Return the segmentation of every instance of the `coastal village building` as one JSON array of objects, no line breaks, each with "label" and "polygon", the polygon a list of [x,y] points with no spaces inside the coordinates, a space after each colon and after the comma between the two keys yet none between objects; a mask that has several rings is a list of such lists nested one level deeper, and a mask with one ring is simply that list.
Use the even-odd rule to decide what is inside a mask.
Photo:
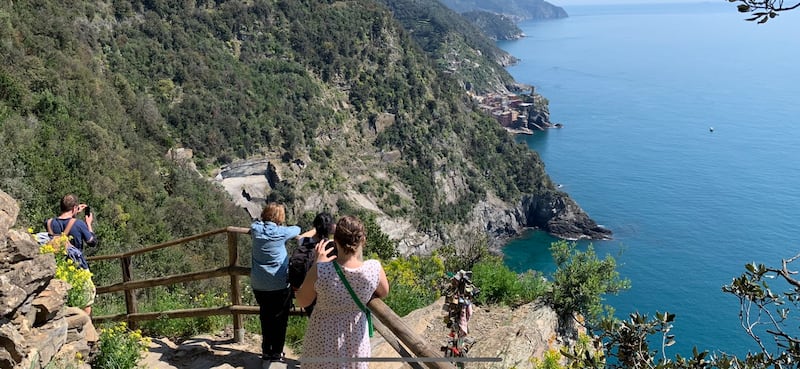
[{"label": "coastal village building", "polygon": [[512,94],[489,94],[487,95],[474,95],[473,98],[479,102],[479,106],[481,110],[490,115],[503,127],[515,133],[532,134],[534,130],[543,130],[551,127],[549,122],[544,121],[540,118],[537,120],[530,119],[539,115],[532,111],[535,105],[531,102],[526,102],[520,95]]}]

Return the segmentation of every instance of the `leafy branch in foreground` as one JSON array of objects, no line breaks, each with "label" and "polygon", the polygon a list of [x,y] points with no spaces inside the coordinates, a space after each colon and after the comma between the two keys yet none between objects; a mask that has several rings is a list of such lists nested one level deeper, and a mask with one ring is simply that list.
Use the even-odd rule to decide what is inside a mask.
[{"label": "leafy branch in foreground", "polygon": [[[675,337],[670,332],[676,315],[668,313],[657,313],[653,318],[637,313],[631,314],[627,320],[618,320],[614,318],[604,318],[596,327],[592,327],[594,335],[594,347],[601,347],[605,350],[587,350],[565,349],[561,352],[567,360],[566,367],[571,368],[709,368],[731,369],[780,368],[797,368],[800,363],[800,341],[795,320],[790,319],[797,313],[800,306],[800,281],[795,277],[799,271],[789,269],[789,265],[800,259],[799,254],[791,258],[782,260],[781,267],[771,267],[753,263],[745,265],[745,272],[732,280],[731,284],[722,287],[722,291],[736,296],[740,303],[739,319],[744,330],[755,342],[759,349],[747,353],[743,358],[723,353],[712,353],[694,348],[690,356],[669,358],[666,353],[666,348],[672,345]],[[781,285],[782,291],[773,291],[769,284]]]},{"label": "leafy branch in foreground", "polygon": [[[733,279],[731,284],[723,287],[723,292],[732,294],[738,298],[740,302],[739,319],[744,330],[758,345],[760,352],[752,356],[764,361],[764,365],[777,367],[796,366],[800,360],[800,337],[795,336],[796,330],[791,331],[787,329],[791,312],[800,306],[800,281],[794,277],[798,272],[789,270],[789,265],[800,258],[800,253],[791,258],[782,260],[780,268],[769,267],[762,264],[757,265],[752,263],[745,266],[746,272],[740,276]],[[773,280],[777,283],[786,283],[787,290],[776,293],[772,291],[766,280]],[[761,337],[766,333],[775,345],[771,345]]]},{"label": "leafy branch in foreground", "polygon": [[742,13],[749,13],[753,16],[745,20],[750,21],[757,21],[757,23],[762,24],[779,15],[779,12],[789,11],[800,7],[800,2],[793,5],[784,5],[784,0],[727,0],[730,2],[740,2],[737,6],[738,11]]}]

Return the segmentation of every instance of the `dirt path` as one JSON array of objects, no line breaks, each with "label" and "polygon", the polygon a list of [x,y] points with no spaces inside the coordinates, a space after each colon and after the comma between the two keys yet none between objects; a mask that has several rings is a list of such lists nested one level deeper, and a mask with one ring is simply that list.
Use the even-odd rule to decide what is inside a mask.
[{"label": "dirt path", "polygon": [[[237,368],[246,369],[255,369],[268,368],[263,366],[260,356],[261,335],[246,334],[243,342],[237,343],[233,341],[233,336],[222,333],[218,335],[205,335],[192,338],[177,344],[165,338],[153,338],[150,349],[142,363],[143,367],[154,369],[231,369]],[[290,369],[299,368],[296,356],[290,350],[286,352],[287,364],[274,363],[268,367],[272,369]]]},{"label": "dirt path", "polygon": [[[198,336],[177,344],[165,339],[153,338],[150,349],[143,363],[143,367],[154,369],[255,369],[263,368],[276,369],[300,369],[298,358],[287,346],[284,350],[287,360],[286,364],[275,363],[262,367],[260,356],[261,335],[247,333],[241,343],[234,343],[232,333],[225,331],[218,334]],[[533,340],[526,331],[521,333],[518,325],[526,327],[535,327],[539,318],[527,318],[526,309],[522,309],[516,314],[510,308],[495,306],[477,308],[470,322],[470,336],[477,338],[473,349],[477,356],[493,357],[507,353],[509,347],[518,347],[523,352],[522,357],[529,357],[532,352],[537,351],[532,347],[528,347]],[[403,319],[410,329],[414,331],[436,351],[445,343],[448,331],[442,320],[444,314],[442,309],[443,299],[439,299],[436,303],[408,314]],[[399,356],[377,332],[371,341],[372,349],[372,357],[382,357],[395,358]],[[410,368],[407,364],[392,362],[374,362],[369,365],[370,369],[395,369]],[[474,364],[474,367],[497,367],[502,368],[512,366],[501,363],[495,366]],[[516,344],[517,339],[523,340]]]}]

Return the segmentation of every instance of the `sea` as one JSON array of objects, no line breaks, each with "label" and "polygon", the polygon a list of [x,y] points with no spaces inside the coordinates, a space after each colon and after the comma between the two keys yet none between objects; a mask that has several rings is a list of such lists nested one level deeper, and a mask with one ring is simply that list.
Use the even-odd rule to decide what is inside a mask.
[{"label": "sea", "polygon": [[[614,232],[612,240],[590,242],[600,256],[614,256],[621,276],[631,281],[631,289],[605,299],[623,320],[632,312],[652,315],[666,311],[677,315],[672,331],[677,343],[666,351],[667,357],[691,355],[692,348],[741,355],[759,348],[740,326],[738,298],[722,292],[722,287],[744,272],[744,265],[753,262],[780,267],[781,260],[800,254],[800,73],[800,9],[782,14],[763,25],[745,21],[734,4],[723,0],[703,3],[566,6],[569,18],[519,23],[527,38],[497,43],[521,62],[507,69],[518,82],[530,84],[550,101],[551,120],[563,127],[516,138],[541,155],[549,175],[597,222]],[[555,267],[548,248],[554,238],[534,230],[504,247],[505,263],[517,271],[538,270],[551,275]],[[794,309],[789,326],[796,330],[800,322],[800,309]],[[789,267],[800,270],[800,260]]]}]

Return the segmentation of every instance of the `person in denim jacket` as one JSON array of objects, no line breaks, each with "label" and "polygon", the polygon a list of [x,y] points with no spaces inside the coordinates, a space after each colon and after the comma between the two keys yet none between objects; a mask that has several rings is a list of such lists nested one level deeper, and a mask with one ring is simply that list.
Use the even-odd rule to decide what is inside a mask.
[{"label": "person in denim jacket", "polygon": [[291,290],[287,281],[288,269],[288,255],[286,245],[286,241],[305,235],[300,235],[301,230],[299,226],[285,226],[285,210],[283,205],[275,203],[268,203],[261,213],[261,219],[255,220],[251,225],[250,230],[252,241],[252,254],[251,285],[256,299],[260,307],[260,318],[262,334],[262,360],[269,362],[284,362],[283,351],[288,321],[289,312],[292,303],[291,296]]}]

